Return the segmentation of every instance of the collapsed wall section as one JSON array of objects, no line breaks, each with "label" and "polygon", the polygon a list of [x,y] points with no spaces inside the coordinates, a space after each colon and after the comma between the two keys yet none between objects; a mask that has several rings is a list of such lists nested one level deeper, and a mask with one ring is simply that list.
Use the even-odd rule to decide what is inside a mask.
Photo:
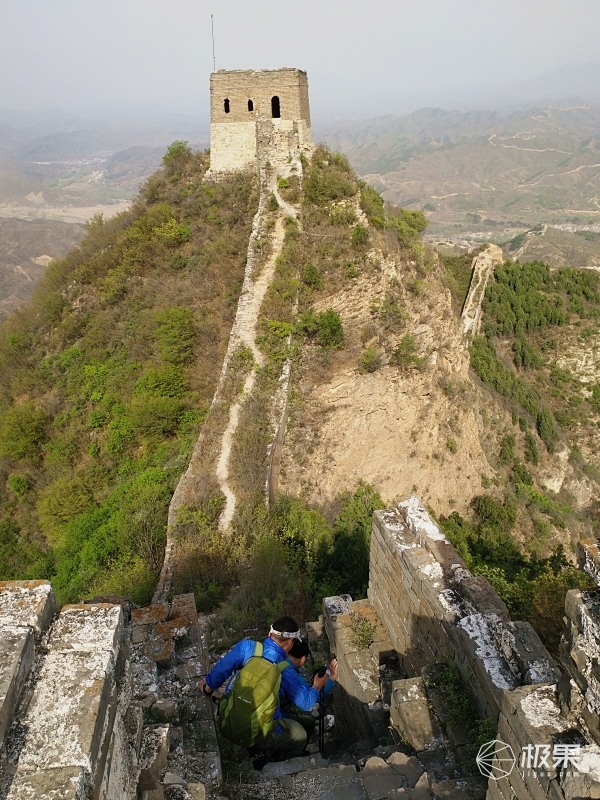
[{"label": "collapsed wall section", "polygon": [[423,669],[438,661],[452,661],[456,663],[464,680],[472,688],[480,713],[492,720],[497,721],[504,691],[526,684],[555,683],[560,673],[530,624],[511,621],[505,605],[484,578],[473,576],[415,496],[411,497],[392,510],[375,512],[371,539],[370,572],[368,597],[386,627],[407,676],[419,676]]},{"label": "collapsed wall section", "polygon": [[418,677],[436,662],[455,662],[481,713],[498,725],[497,740],[488,743],[482,769],[490,778],[487,800],[537,800],[600,797],[600,589],[568,592],[566,603],[567,623],[560,652],[564,675],[548,653],[528,623],[511,621],[505,605],[484,578],[473,576],[415,496],[388,510],[374,513],[370,558],[369,601],[384,624],[407,678]]}]

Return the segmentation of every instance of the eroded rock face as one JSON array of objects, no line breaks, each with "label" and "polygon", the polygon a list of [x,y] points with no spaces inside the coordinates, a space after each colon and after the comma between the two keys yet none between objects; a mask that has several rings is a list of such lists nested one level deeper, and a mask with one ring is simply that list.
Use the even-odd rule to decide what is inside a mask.
[{"label": "eroded rock face", "polygon": [[[481,492],[481,475],[494,475],[480,441],[481,424],[469,378],[469,358],[459,320],[452,314],[450,294],[433,272],[425,281],[427,302],[402,288],[411,266],[379,258],[376,267],[322,302],[316,309],[334,308],[342,318],[346,339],[344,355],[332,356],[332,367],[323,381],[310,376],[306,362],[295,377],[299,408],[289,425],[282,457],[280,488],[293,494],[305,494],[310,502],[325,504],[343,491],[354,490],[361,480],[374,486],[388,502],[413,492],[442,513],[465,510],[472,497]],[[383,302],[389,291],[400,293],[408,315],[405,326],[390,343],[390,349],[408,332],[414,337],[424,368],[402,371],[388,364],[390,352],[383,359],[384,365],[374,372],[361,374],[358,368],[362,351],[361,332],[373,324],[373,306]]]}]

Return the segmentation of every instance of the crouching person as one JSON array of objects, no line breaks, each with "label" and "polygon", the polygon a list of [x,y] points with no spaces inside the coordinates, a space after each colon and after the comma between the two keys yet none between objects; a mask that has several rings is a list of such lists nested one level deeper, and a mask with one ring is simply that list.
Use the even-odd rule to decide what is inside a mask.
[{"label": "crouching person", "polygon": [[309,711],[318,700],[319,692],[325,685],[328,677],[315,675],[312,686],[308,685],[286,658],[295,641],[300,639],[299,625],[290,617],[284,616],[276,619],[263,643],[247,639],[238,642],[215,666],[200,683],[201,690],[208,695],[224,684],[237,672],[233,683],[219,705],[219,727],[224,736],[239,745],[248,748],[251,755],[255,756],[254,766],[260,769],[268,761],[302,756],[307,743],[307,731],[297,720],[284,716],[280,704],[280,695],[303,711]]}]

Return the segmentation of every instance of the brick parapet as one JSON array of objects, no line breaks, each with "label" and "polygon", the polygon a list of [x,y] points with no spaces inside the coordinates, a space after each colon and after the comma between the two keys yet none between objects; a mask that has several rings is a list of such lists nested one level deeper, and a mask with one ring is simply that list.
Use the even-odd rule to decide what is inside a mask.
[{"label": "brick parapet", "polygon": [[[561,645],[561,661],[567,672],[563,675],[529,624],[511,620],[506,607],[485,579],[472,575],[416,497],[411,497],[389,510],[374,513],[370,557],[369,600],[386,627],[407,677],[419,676],[424,668],[438,661],[455,661],[482,714],[498,723],[498,739],[512,747],[517,763],[510,776],[489,783],[488,800],[517,797],[521,800],[565,800],[576,797],[600,797],[600,731],[598,723],[600,707],[600,590],[569,591],[566,602],[567,625]],[[553,769],[549,775],[539,768],[523,769],[521,762],[528,749],[537,745],[553,754],[555,745],[575,741],[580,742],[579,761],[569,769]]]},{"label": "brick parapet", "polygon": [[473,576],[416,497],[411,497],[399,503],[395,509],[375,513],[371,541],[369,588],[368,597],[386,627],[408,676],[418,676],[423,669],[436,661],[448,660],[456,662],[466,682],[472,689],[481,712],[495,721],[498,717],[503,693],[524,683],[540,683],[557,682],[560,672],[531,627],[525,623],[513,623],[503,602],[484,578]]}]

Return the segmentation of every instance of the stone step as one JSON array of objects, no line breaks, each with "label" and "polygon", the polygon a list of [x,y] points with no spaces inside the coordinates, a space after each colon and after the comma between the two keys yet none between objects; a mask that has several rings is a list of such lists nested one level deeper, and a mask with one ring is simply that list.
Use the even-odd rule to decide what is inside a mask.
[{"label": "stone step", "polygon": [[0,581],[0,749],[3,742],[33,663],[35,654],[35,639],[45,632],[49,625],[55,610],[55,598],[50,584],[44,581]]},{"label": "stone step", "polygon": [[123,633],[123,616],[120,606],[101,604],[65,606],[52,629],[48,644],[48,651],[23,722],[26,738],[20,754],[18,765],[7,800],[28,800],[41,797],[75,800],[97,794],[108,752],[117,704],[117,668]]},{"label": "stone step", "polygon": [[261,772],[261,776],[268,779],[314,770],[329,766],[329,761],[322,757],[319,753],[316,754],[293,758],[277,762],[271,762],[267,763]]},{"label": "stone step", "polygon": [[[352,765],[332,765],[304,773],[299,773],[289,777],[287,787],[294,796],[300,796],[301,792],[310,797],[318,797],[322,800],[370,800],[362,784],[360,774]],[[287,786],[282,779],[283,787]]]},{"label": "stone step", "polygon": [[432,773],[426,772],[418,759],[401,751],[394,751],[386,758],[375,756],[368,757],[360,772],[355,764],[328,761],[317,755],[291,759],[285,761],[267,764],[260,774],[262,781],[276,784],[292,796],[298,796],[301,791],[308,797],[318,797],[324,800],[386,800],[390,798],[410,800],[485,800],[486,780],[480,777],[452,780],[436,781]]}]

